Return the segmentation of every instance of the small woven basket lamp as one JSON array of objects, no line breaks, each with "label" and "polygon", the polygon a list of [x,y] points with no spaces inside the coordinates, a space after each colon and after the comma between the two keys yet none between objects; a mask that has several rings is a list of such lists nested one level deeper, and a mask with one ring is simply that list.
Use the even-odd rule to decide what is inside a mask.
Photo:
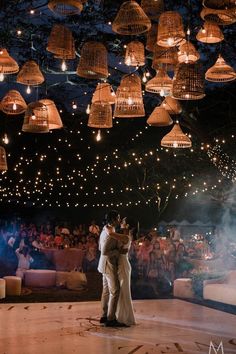
[{"label": "small woven basket lamp", "polygon": [[154,52],[154,48],[157,43],[157,29],[158,25],[156,24],[152,24],[151,29],[147,32],[146,49],[151,52]]},{"label": "small woven basket lamp", "polygon": [[26,110],[23,124],[22,129],[22,131],[32,133],[48,133],[49,131],[48,118],[48,111],[46,106],[42,103],[38,101],[37,102],[33,102],[29,104]]},{"label": "small woven basket lamp", "polygon": [[7,50],[2,48],[1,50],[0,48],[0,73],[3,74],[13,74],[18,72],[19,71],[19,67],[17,63],[9,54]]},{"label": "small woven basket lamp", "polygon": [[183,62],[187,63],[192,62],[197,62],[195,61],[199,60],[200,56],[198,52],[194,46],[191,42],[187,41],[187,42],[181,45],[180,44],[178,55],[178,60],[181,64]]},{"label": "small woven basket lamp", "polygon": [[192,143],[188,136],[185,135],[181,129],[179,124],[177,123],[175,123],[171,131],[166,135],[165,135],[161,141],[161,145],[162,147],[173,148],[190,148],[192,145]]},{"label": "small woven basket lamp", "polygon": [[1,108],[3,112],[9,115],[18,115],[23,113],[26,111],[27,105],[24,99],[18,91],[14,90],[10,90],[4,97],[1,102]]},{"label": "small woven basket lamp", "polygon": [[75,46],[74,39],[72,33],[69,29],[62,25],[57,24],[55,25],[54,25],[52,29],[49,37],[48,40],[47,50],[52,53],[57,57],[55,58],[64,59],[74,59],[75,57]]},{"label": "small woven basket lamp", "polygon": [[83,3],[85,3],[85,1],[77,0],[50,0],[48,4],[49,9],[55,13],[60,15],[65,16],[80,14],[83,9]]},{"label": "small woven basket lamp", "polygon": [[137,2],[133,0],[130,0],[123,3],[120,8],[117,14],[115,19],[112,24],[112,30],[116,33],[123,35],[137,35],[149,31],[151,27],[151,21]]},{"label": "small woven basket lamp", "polygon": [[167,96],[161,104],[160,108],[161,107],[166,108],[164,109],[170,113],[168,114],[174,114],[172,115],[180,114],[182,112],[182,108],[178,100],[177,100],[170,96]]},{"label": "small woven basket lamp", "polygon": [[235,5],[235,0],[203,0],[202,3],[204,7],[212,9],[230,9],[235,8],[236,4]]},{"label": "small woven basket lamp", "polygon": [[236,74],[234,70],[231,66],[227,65],[224,59],[223,59],[221,55],[220,54],[216,62],[212,67],[208,69],[205,75],[205,79],[212,82],[227,82],[232,81],[236,79]]},{"label": "small woven basket lamp", "polygon": [[96,42],[91,41],[84,44],[81,51],[81,55],[79,63],[77,69],[77,75],[84,78],[93,79],[100,79],[107,78],[108,76],[107,50],[103,44]]},{"label": "small woven basket lamp", "polygon": [[223,39],[224,41],[224,36],[218,25],[212,23],[208,21],[207,20],[204,24],[203,28],[201,28],[196,37],[198,41],[209,44],[217,43],[222,41]]},{"label": "small woven basket lamp", "polygon": [[116,100],[114,116],[122,118],[132,118],[145,116],[145,112],[144,108],[143,99],[141,88],[141,81],[139,77],[135,74],[131,74],[129,75],[125,75],[122,79],[120,85],[117,90],[116,95],[117,99]]},{"label": "small woven basket lamp", "polygon": [[0,171],[7,171],[8,169],[6,156],[6,152],[4,147],[0,146]]},{"label": "small woven basket lamp", "polygon": [[102,128],[107,129],[112,128],[113,124],[112,119],[112,109],[110,104],[108,103],[96,102],[91,105],[91,110],[89,115],[88,124],[87,124],[89,127],[101,129]]},{"label": "small woven basket lamp", "polygon": [[176,46],[183,43],[185,36],[181,15],[177,12],[173,11],[167,11],[163,13],[162,13],[159,20],[158,27],[157,41],[158,45],[165,47],[171,47]]},{"label": "small woven basket lamp", "polygon": [[142,0],[141,2],[141,6],[144,11],[149,18],[154,21],[159,19],[160,15],[164,10],[164,1],[162,0]]},{"label": "small woven basket lamp", "polygon": [[156,107],[152,113],[147,120],[147,124],[151,126],[157,127],[168,126],[173,124],[173,121],[170,116],[168,112],[162,107]]},{"label": "small woven basket lamp", "polygon": [[201,18],[206,21],[208,21],[217,25],[230,25],[236,22],[236,20],[235,11],[231,9],[220,9],[216,10],[207,8],[203,8],[203,9],[200,14]]},{"label": "small woven basket lamp", "polygon": [[98,84],[92,98],[92,103],[98,103],[115,104],[116,100],[116,96],[114,91],[112,89],[110,84],[108,83],[98,83]]},{"label": "small woven basket lamp", "polygon": [[136,40],[137,41],[133,41],[127,44],[125,56],[125,64],[129,66],[141,66],[145,65],[145,51],[143,43],[140,42]]},{"label": "small woven basket lamp", "polygon": [[172,90],[172,80],[168,75],[165,69],[164,68],[160,68],[157,72],[155,77],[147,82],[145,90],[148,92],[160,94],[162,96],[167,96],[171,94]]},{"label": "small woven basket lamp", "polygon": [[38,65],[35,61],[31,60],[29,60],[23,65],[20,71],[17,76],[17,80],[15,80],[19,83],[30,86],[39,85],[43,83],[45,79]]},{"label": "small woven basket lamp", "polygon": [[173,80],[173,87],[172,96],[177,99],[184,100],[196,100],[201,99],[205,96],[204,89],[204,77],[201,70],[200,66],[196,63],[180,63],[178,65],[176,73]]},{"label": "small woven basket lamp", "polygon": [[46,107],[47,112],[47,116],[48,126],[49,130],[55,129],[59,129],[63,127],[62,121],[54,101],[53,101],[49,99],[42,99],[38,101],[40,102],[44,107]]},{"label": "small woven basket lamp", "polygon": [[168,47],[162,47],[158,45],[155,45],[154,48],[154,52],[152,64],[153,69],[158,70],[160,66],[160,64],[165,66],[166,70],[170,71],[174,70],[176,66],[178,63],[178,54],[177,56],[178,51],[176,47],[166,48]]}]

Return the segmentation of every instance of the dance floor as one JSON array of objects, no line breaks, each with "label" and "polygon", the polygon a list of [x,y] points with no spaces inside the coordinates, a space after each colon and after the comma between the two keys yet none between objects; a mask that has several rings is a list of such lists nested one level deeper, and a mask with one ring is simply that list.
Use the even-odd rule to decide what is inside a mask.
[{"label": "dance floor", "polygon": [[134,301],[134,305],[137,325],[129,328],[106,328],[99,325],[100,302],[54,303],[0,304],[0,354],[96,354],[150,354],[154,353],[161,354],[169,353],[196,354],[202,353],[207,354],[231,354],[236,353],[236,316],[213,309],[176,299],[148,300]]}]

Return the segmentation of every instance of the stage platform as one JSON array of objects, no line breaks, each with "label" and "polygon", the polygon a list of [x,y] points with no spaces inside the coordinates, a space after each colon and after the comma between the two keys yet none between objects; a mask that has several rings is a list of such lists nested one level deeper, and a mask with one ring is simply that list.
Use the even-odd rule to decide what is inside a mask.
[{"label": "stage platform", "polygon": [[134,301],[134,305],[137,325],[127,328],[106,328],[99,325],[100,307],[100,302],[46,303],[0,304],[0,354],[139,354],[175,354],[179,353],[186,354],[197,354],[201,353],[208,354],[231,354],[236,353],[236,316],[199,305],[175,299],[165,300],[142,300]]}]

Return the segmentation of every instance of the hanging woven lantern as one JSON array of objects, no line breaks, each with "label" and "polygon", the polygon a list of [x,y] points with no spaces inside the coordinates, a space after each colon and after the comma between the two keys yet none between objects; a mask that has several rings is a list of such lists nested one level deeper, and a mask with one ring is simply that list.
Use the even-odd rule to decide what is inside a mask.
[{"label": "hanging woven lantern", "polygon": [[75,46],[74,39],[72,33],[69,29],[62,25],[58,24],[54,25],[49,36],[47,50],[55,55],[56,58],[63,59],[74,59],[75,57]]},{"label": "hanging woven lantern", "polygon": [[155,127],[169,126],[169,125],[173,124],[173,122],[169,114],[165,109],[165,108],[160,107],[156,107],[150,116],[147,121],[147,125],[148,124]]},{"label": "hanging woven lantern", "polygon": [[151,28],[147,33],[146,49],[151,52],[154,52],[154,48],[157,43],[157,24],[152,24]]},{"label": "hanging woven lantern", "polygon": [[188,136],[185,135],[181,129],[179,124],[177,122],[173,127],[171,131],[166,135],[165,135],[161,141],[161,145],[162,147],[173,148],[190,148],[192,145],[192,143]]},{"label": "hanging woven lantern", "polygon": [[201,28],[196,37],[198,41],[205,43],[210,44],[221,42],[224,38],[224,36],[220,29],[218,25],[211,23],[207,21],[207,22],[204,23],[204,27],[202,28]]},{"label": "hanging woven lantern", "polygon": [[133,41],[129,43],[128,43],[126,48],[125,59],[125,64],[129,66],[141,66],[145,65],[145,51],[144,46],[141,42],[137,41]]},{"label": "hanging woven lantern", "polygon": [[48,6],[50,10],[57,14],[65,16],[80,14],[83,9],[83,3],[87,2],[86,1],[78,0],[49,0]]},{"label": "hanging woven lantern", "polygon": [[198,60],[199,60],[200,56],[198,52],[194,46],[191,42],[187,41],[186,43],[182,44],[179,48],[178,56],[178,60],[180,63],[185,62],[185,63],[194,62]]},{"label": "hanging woven lantern", "polygon": [[18,115],[23,113],[26,111],[27,105],[25,101],[19,92],[15,90],[10,90],[4,97],[1,102],[1,108],[3,112],[9,115]]},{"label": "hanging woven lantern", "polygon": [[17,82],[26,85],[39,85],[43,83],[44,81],[44,77],[38,65],[35,61],[31,60],[28,60],[23,66],[17,76]]},{"label": "hanging woven lantern", "polygon": [[164,10],[164,1],[162,0],[142,0],[141,2],[141,6],[144,11],[148,17],[152,20],[158,20],[160,16],[160,15]]},{"label": "hanging woven lantern", "polygon": [[182,112],[182,108],[180,104],[177,100],[170,96],[167,96],[162,103],[160,107],[166,108],[164,109],[170,113],[168,114],[174,114],[172,115],[179,114]]},{"label": "hanging woven lantern", "polygon": [[123,35],[137,35],[148,31],[151,27],[151,22],[143,10],[137,2],[133,0],[130,0],[123,3],[120,8],[117,14],[115,19],[112,24],[112,30],[117,33]]},{"label": "hanging woven lantern", "polygon": [[212,9],[230,9],[235,8],[236,4],[235,5],[235,0],[203,0],[202,4],[203,4],[204,7]]},{"label": "hanging woven lantern", "polygon": [[153,69],[158,70],[161,64],[162,65],[166,68],[166,70],[170,71],[174,70],[174,69],[178,62],[178,57],[177,55],[178,51],[176,47],[166,48],[168,47],[162,47],[158,45],[155,45],[154,50],[154,52],[152,64]]},{"label": "hanging woven lantern", "polygon": [[0,171],[7,171],[8,169],[7,163],[6,152],[4,147],[0,146]]},{"label": "hanging woven lantern", "polygon": [[38,101],[37,102],[33,102],[29,104],[26,110],[23,124],[22,129],[22,131],[32,133],[48,133],[49,131],[48,116],[48,110],[46,106],[42,103]]},{"label": "hanging woven lantern", "polygon": [[18,72],[19,71],[19,67],[16,61],[11,57],[6,49],[2,48],[1,50],[0,48],[0,73],[5,74],[13,74]]},{"label": "hanging woven lantern", "polygon": [[158,30],[157,41],[158,45],[165,47],[171,47],[176,46],[183,43],[185,36],[182,20],[181,16],[178,12],[172,11],[167,11],[163,13],[162,13],[159,20],[158,26]]},{"label": "hanging woven lantern", "polygon": [[116,98],[115,92],[112,89],[111,85],[108,83],[98,83],[98,84],[92,98],[92,103],[100,103],[115,104]]},{"label": "hanging woven lantern", "polygon": [[206,21],[208,21],[214,24],[219,25],[230,25],[236,22],[236,20],[235,11],[231,9],[220,9],[216,10],[207,8],[203,8],[203,9],[200,14],[201,18]]},{"label": "hanging woven lantern", "polygon": [[172,97],[182,100],[196,100],[201,99],[205,96],[204,91],[204,78],[201,70],[199,64],[195,63],[180,63],[178,65],[176,73],[173,80],[173,88]]},{"label": "hanging woven lantern", "polygon": [[139,77],[135,74],[131,74],[129,75],[125,75],[122,79],[120,85],[117,90],[116,95],[117,99],[116,100],[114,116],[122,118],[133,118],[138,117],[145,116],[145,112],[144,108],[143,99],[141,88],[141,81]]},{"label": "hanging woven lantern", "polygon": [[96,42],[91,41],[84,44],[81,51],[81,55],[79,63],[77,69],[77,75],[85,78],[92,79],[100,79],[107,78],[108,76],[107,50],[103,44]]},{"label": "hanging woven lantern", "polygon": [[62,121],[54,101],[53,101],[49,99],[42,99],[37,102],[41,103],[47,110],[47,116],[48,126],[49,130],[55,129],[59,129],[63,127]]},{"label": "hanging woven lantern", "polygon": [[159,94],[162,96],[167,96],[171,94],[172,88],[172,80],[168,75],[165,69],[164,68],[160,68],[157,72],[155,77],[147,82],[146,87],[146,91]]},{"label": "hanging woven lantern", "polygon": [[112,128],[113,125],[112,120],[112,109],[110,104],[106,103],[96,102],[91,105],[91,111],[89,115],[88,124],[89,127],[101,129],[102,128]]},{"label": "hanging woven lantern", "polygon": [[221,55],[220,54],[216,62],[212,67],[208,69],[205,75],[205,79],[212,82],[227,82],[232,81],[236,79],[236,74],[234,70],[231,66],[227,65],[224,59],[223,59]]}]

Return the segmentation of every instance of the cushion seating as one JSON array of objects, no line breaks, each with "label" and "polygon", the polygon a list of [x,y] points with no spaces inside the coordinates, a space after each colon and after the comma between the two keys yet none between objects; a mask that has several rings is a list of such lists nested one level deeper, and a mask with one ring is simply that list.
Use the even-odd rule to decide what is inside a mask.
[{"label": "cushion seating", "polygon": [[56,271],[54,270],[46,270],[34,269],[30,269],[25,272],[25,286],[34,287],[46,287],[44,288],[50,287],[54,287],[56,284]]}]

